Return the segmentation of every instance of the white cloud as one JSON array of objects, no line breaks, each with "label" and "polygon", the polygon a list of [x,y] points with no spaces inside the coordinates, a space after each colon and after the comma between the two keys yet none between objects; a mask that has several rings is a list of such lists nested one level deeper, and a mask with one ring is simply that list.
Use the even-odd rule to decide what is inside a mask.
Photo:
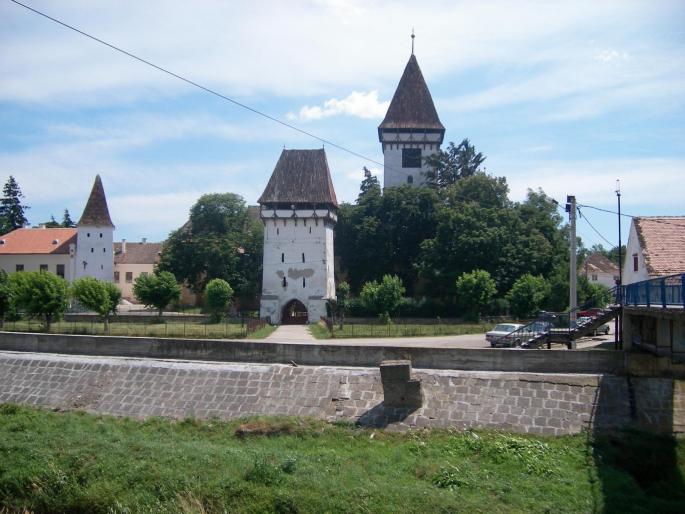
[{"label": "white cloud", "polygon": [[608,63],[612,61],[623,60],[628,60],[628,54],[624,52],[620,52],[616,50],[612,49],[606,49],[608,50],[603,50],[596,54],[594,57],[595,60],[603,63]]},{"label": "white cloud", "polygon": [[299,119],[303,121],[317,120],[339,115],[346,115],[369,119],[383,118],[389,106],[389,101],[379,101],[378,96],[378,91],[374,90],[367,93],[354,91],[344,99],[340,99],[332,98],[324,102],[323,106],[303,106],[300,110],[298,115],[288,114],[288,119]]}]

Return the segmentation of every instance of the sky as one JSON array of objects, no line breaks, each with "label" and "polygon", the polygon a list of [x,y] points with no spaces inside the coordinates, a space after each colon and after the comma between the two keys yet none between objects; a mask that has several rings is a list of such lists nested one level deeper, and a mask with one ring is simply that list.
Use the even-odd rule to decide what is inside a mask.
[{"label": "sky", "polygon": [[[527,190],[540,188],[563,205],[567,195],[575,195],[579,204],[616,210],[616,179],[620,179],[622,211],[632,215],[685,215],[685,3],[681,0],[556,1],[492,0],[487,2],[423,0],[160,1],[22,0],[27,5],[224,95],[371,159],[364,159],[325,145],[338,200],[355,201],[365,165],[382,177],[382,150],[376,133],[411,52],[411,29],[415,29],[415,53],[446,131],[445,142],[469,139],[486,157],[487,173],[507,178],[512,201],[524,201]],[[322,143],[169,76],[61,26],[7,0],[0,1],[0,182],[13,174],[24,193],[29,221],[35,225],[68,209],[75,220],[79,218],[96,174],[101,174],[118,239],[161,241],[186,221],[190,207],[204,193],[238,192],[248,204],[256,204],[283,148],[321,148]],[[583,207],[577,230],[586,245],[618,243],[617,216]],[[630,220],[625,218],[622,229],[625,243]]]}]

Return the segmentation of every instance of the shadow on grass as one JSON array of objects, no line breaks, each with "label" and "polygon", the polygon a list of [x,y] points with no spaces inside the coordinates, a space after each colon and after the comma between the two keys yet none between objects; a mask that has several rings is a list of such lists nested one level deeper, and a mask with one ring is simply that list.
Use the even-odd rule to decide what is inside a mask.
[{"label": "shadow on grass", "polygon": [[417,407],[393,407],[387,406],[383,403],[379,403],[361,416],[357,422],[358,427],[384,428],[393,423],[398,423],[403,421],[417,409]]},{"label": "shadow on grass", "polygon": [[593,424],[594,429],[588,441],[588,453],[595,463],[597,492],[593,511],[609,514],[644,513],[685,513],[685,440],[676,438],[673,434],[673,380],[669,378],[659,378],[603,377],[597,394]]}]

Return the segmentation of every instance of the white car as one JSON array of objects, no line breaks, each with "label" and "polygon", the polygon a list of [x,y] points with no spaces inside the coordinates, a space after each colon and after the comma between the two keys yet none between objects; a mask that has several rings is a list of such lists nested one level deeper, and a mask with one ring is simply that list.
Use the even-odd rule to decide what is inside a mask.
[{"label": "white car", "polygon": [[503,323],[497,325],[490,331],[486,333],[485,337],[487,342],[489,342],[492,347],[501,346],[516,346],[516,336],[508,337],[507,336],[524,326],[523,324],[513,323]]},{"label": "white car", "polygon": [[[605,335],[609,334],[610,330],[609,324],[604,324],[594,329],[593,335],[603,334]],[[577,326],[582,326],[592,322],[593,318],[589,317],[579,317],[577,320]]]}]

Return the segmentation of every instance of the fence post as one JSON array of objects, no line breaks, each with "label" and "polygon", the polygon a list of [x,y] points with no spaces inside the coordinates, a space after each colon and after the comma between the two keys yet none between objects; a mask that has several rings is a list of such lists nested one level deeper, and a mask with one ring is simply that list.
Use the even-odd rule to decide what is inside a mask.
[{"label": "fence post", "polygon": [[662,308],[666,308],[666,287],[665,280],[663,277],[660,281],[660,290],[661,298]]},{"label": "fence post", "polygon": [[650,281],[646,281],[645,284],[646,307],[651,307],[651,285]]}]

